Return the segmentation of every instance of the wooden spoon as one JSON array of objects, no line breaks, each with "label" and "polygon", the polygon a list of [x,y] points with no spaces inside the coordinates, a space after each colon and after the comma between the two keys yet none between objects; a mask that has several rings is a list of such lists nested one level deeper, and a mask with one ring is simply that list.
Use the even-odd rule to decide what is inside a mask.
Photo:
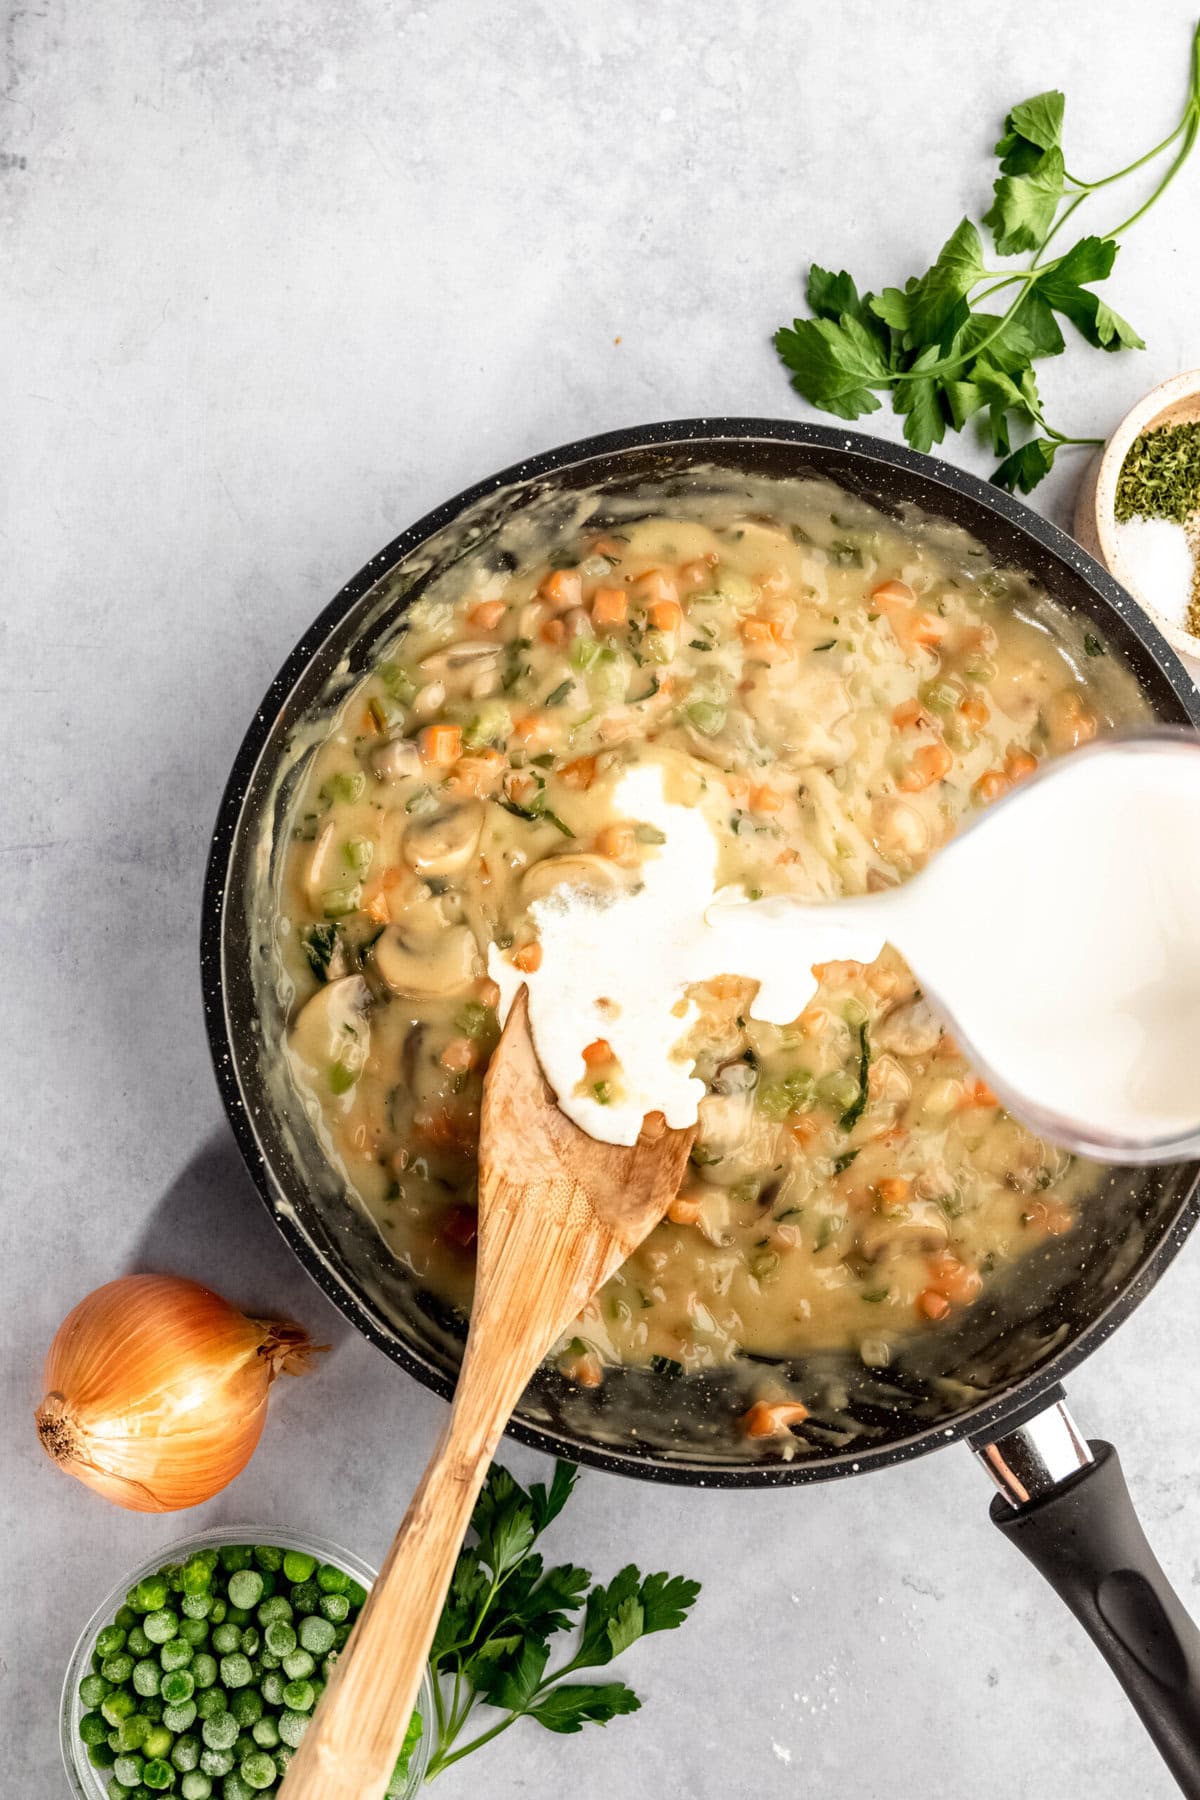
[{"label": "wooden spoon", "polygon": [[658,1222],[680,1186],[695,1130],[668,1130],[660,1114],[647,1115],[638,1144],[626,1149],[589,1138],[560,1111],[541,1071],[528,1026],[526,989],[520,989],[485,1080],[480,1139],[478,1262],[469,1334],[450,1419],[281,1786],[287,1800],[379,1800],[394,1770],[457,1556],[488,1467],[513,1409],[551,1345]]}]

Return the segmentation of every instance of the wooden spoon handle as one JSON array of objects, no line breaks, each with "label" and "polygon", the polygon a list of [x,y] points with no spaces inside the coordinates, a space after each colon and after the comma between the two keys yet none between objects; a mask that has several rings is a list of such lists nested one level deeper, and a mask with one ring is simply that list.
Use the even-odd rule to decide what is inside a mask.
[{"label": "wooden spoon handle", "polygon": [[384,1793],[398,1758],[459,1550],[493,1453],[533,1367],[523,1367],[506,1383],[472,1381],[468,1355],[451,1417],[398,1531],[353,1632],[337,1659],[329,1682],[279,1790],[289,1800],[378,1800]]}]

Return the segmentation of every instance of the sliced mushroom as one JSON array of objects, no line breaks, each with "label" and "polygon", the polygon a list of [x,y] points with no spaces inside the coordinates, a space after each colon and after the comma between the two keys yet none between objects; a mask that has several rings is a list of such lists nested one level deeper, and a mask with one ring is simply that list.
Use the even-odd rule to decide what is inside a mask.
[{"label": "sliced mushroom", "polygon": [[463,991],[474,979],[477,956],[476,941],[470,929],[464,925],[449,926],[432,937],[408,935],[402,927],[394,925],[386,927],[374,944],[372,953],[377,974],[392,992],[416,998],[433,998]]},{"label": "sliced mushroom", "polygon": [[458,873],[467,868],[477,852],[486,811],[480,801],[470,801],[428,816],[413,819],[404,833],[402,853],[409,866],[423,877],[439,877]]},{"label": "sliced mushroom", "polygon": [[397,738],[388,741],[371,753],[371,768],[378,779],[386,781],[397,781],[420,774],[422,766],[418,747],[413,741],[402,738]]},{"label": "sliced mushroom", "polygon": [[944,1213],[934,1201],[914,1200],[904,1207],[901,1217],[872,1216],[860,1227],[857,1236],[857,1247],[862,1257],[871,1262],[907,1252],[931,1252],[944,1248],[949,1238],[948,1222]]},{"label": "sliced mushroom", "polygon": [[561,886],[590,890],[600,894],[616,893],[624,884],[622,873],[610,859],[593,852],[569,852],[545,858],[526,869],[521,881],[521,897],[525,905],[544,898]]},{"label": "sliced mushroom", "polygon": [[291,1030],[290,1042],[293,1053],[313,1070],[324,1072],[337,1063],[356,1075],[365,1062],[369,1046],[369,990],[361,975],[351,975],[329,982],[318,990],[302,1008]]},{"label": "sliced mushroom", "polygon": [[737,1092],[707,1094],[699,1103],[697,1141],[704,1156],[716,1159],[722,1159],[737,1152],[748,1137],[754,1118],[753,1090],[748,1088]]},{"label": "sliced mushroom", "polygon": [[919,1056],[928,1054],[935,1048],[942,1034],[942,1027],[925,1000],[915,999],[897,1008],[886,1016],[873,1032],[873,1044],[880,1050],[903,1056]]}]

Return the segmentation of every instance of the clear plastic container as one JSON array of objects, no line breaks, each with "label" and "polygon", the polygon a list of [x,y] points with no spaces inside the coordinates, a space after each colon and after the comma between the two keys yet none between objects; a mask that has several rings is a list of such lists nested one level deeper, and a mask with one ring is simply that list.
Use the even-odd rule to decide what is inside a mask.
[{"label": "clear plastic container", "polygon": [[[330,1541],[311,1534],[302,1535],[272,1526],[224,1525],[170,1542],[127,1573],[99,1604],[78,1639],[67,1668],[60,1704],[60,1736],[62,1755],[71,1794],[78,1800],[107,1800],[107,1773],[92,1766],[77,1728],[85,1709],[79,1697],[79,1683],[91,1669],[91,1657],[97,1634],[112,1619],[132,1585],[170,1563],[181,1561],[197,1550],[236,1544],[265,1544],[308,1553],[341,1569],[369,1589],[377,1572],[355,1555]],[[425,1726],[413,1754],[403,1800],[412,1800],[421,1786],[429,1754],[433,1701],[430,1680],[426,1671],[416,1704]],[[214,1800],[219,1800],[220,1784],[214,1783]],[[172,1789],[163,1800],[171,1800]]]}]

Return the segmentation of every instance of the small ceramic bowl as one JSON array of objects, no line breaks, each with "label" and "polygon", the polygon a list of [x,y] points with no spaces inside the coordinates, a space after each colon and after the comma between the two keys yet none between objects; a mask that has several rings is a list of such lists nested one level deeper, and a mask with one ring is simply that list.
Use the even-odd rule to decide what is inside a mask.
[{"label": "small ceramic bowl", "polygon": [[[79,1697],[79,1682],[92,1669],[91,1657],[97,1635],[123,1603],[130,1587],[170,1563],[182,1561],[197,1550],[236,1544],[269,1544],[285,1550],[300,1550],[336,1566],[369,1589],[377,1572],[354,1554],[329,1541],[313,1535],[301,1535],[273,1527],[235,1525],[217,1527],[162,1546],[154,1554],[125,1575],[98,1606],[81,1633],[68,1664],[60,1703],[60,1741],[69,1790],[76,1800],[107,1800],[107,1773],[90,1764],[86,1745],[79,1738],[79,1722],[85,1709]],[[412,1800],[422,1785],[430,1748],[433,1701],[430,1679],[427,1671],[415,1705],[425,1725],[410,1762],[409,1780],[401,1800]],[[219,1783],[214,1781],[214,1796],[219,1794]]]},{"label": "small ceramic bowl", "polygon": [[1146,430],[1164,425],[1189,423],[1200,419],[1200,368],[1182,373],[1153,389],[1123,419],[1090,466],[1077,497],[1074,520],[1074,535],[1084,548],[1099,559],[1138,602],[1174,648],[1189,661],[1193,674],[1200,676],[1200,639],[1176,620],[1163,615],[1137,585],[1119,552],[1115,507],[1117,483],[1129,448]]}]

